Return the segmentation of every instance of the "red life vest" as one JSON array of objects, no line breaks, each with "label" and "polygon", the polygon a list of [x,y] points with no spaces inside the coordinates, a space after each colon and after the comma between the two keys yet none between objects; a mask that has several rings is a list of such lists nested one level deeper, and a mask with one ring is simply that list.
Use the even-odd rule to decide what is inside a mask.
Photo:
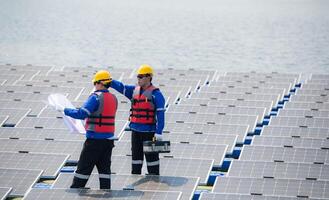
[{"label": "red life vest", "polygon": [[87,118],[85,126],[86,130],[92,131],[100,133],[114,133],[115,129],[115,118],[117,107],[118,101],[117,103],[117,98],[112,94],[108,92],[99,92],[94,94],[98,95],[99,101],[99,105],[98,109],[94,112]]},{"label": "red life vest", "polygon": [[132,103],[130,115],[130,121],[134,123],[149,124],[154,124],[156,123],[155,114],[155,107],[153,99],[152,94],[153,91],[159,89],[152,85],[145,90],[144,90],[142,94],[140,94],[141,87],[140,86],[136,86],[133,93]]}]

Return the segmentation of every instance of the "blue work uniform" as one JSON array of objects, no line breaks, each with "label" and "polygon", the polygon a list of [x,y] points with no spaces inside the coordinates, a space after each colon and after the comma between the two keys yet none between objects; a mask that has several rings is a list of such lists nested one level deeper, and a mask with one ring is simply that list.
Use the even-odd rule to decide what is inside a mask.
[{"label": "blue work uniform", "polygon": [[[154,106],[155,114],[155,124],[146,124],[130,122],[129,127],[132,131],[131,137],[132,153],[132,174],[141,174],[141,170],[142,168],[144,155],[143,150],[143,142],[152,140],[155,133],[161,135],[164,127],[165,119],[165,99],[160,90],[158,89],[152,91],[152,98]],[[159,153],[149,153],[145,154],[147,167],[149,174],[159,175]],[[125,85],[119,81],[115,80],[112,80],[111,87],[125,96],[131,100],[133,97],[134,91],[136,87],[135,85]],[[140,95],[144,92],[141,88]]]},{"label": "blue work uniform", "polygon": [[[71,188],[84,188],[94,167],[96,165],[99,175],[100,189],[111,189],[111,160],[112,150],[114,146],[114,143],[112,139],[114,136],[114,132],[101,133],[89,130],[86,130],[86,140],[84,143],[83,148],[81,152],[76,171],[75,172]],[[100,99],[104,93],[108,93],[108,90],[99,90],[91,94],[87,100],[81,108],[77,109],[65,108],[64,110],[64,114],[73,118],[82,120],[92,116],[96,113],[102,113],[104,106],[107,102],[103,99]],[[110,106],[117,106],[117,101],[115,105],[107,105]]]}]

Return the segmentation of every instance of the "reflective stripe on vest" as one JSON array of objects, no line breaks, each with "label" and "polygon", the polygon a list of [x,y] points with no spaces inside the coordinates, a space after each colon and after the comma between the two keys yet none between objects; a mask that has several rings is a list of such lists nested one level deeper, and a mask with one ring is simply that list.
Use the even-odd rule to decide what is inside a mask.
[{"label": "reflective stripe on vest", "polygon": [[130,115],[130,121],[135,123],[148,124],[155,124],[156,120],[155,119],[155,107],[153,99],[152,94],[153,91],[159,89],[152,85],[146,89],[141,95],[140,92],[141,88],[140,86],[136,86],[133,93],[132,103]]},{"label": "reflective stripe on vest", "polygon": [[93,131],[99,133],[114,133],[115,129],[115,116],[117,108],[117,103],[118,105],[117,99],[114,95],[108,92],[102,93],[104,92],[99,92],[94,94],[98,95],[99,101],[99,105],[98,109],[89,116],[88,117],[86,123],[86,130]]}]

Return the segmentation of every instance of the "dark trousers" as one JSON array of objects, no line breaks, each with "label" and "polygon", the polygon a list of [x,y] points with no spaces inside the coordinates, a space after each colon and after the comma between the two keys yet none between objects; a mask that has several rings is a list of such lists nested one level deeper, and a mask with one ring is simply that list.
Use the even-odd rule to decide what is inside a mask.
[{"label": "dark trousers", "polygon": [[[133,131],[132,132],[131,138],[132,154],[132,174],[141,174],[144,157],[143,148],[143,142],[146,141],[150,141],[154,138],[154,133],[144,133]],[[159,153],[147,153],[145,155],[148,172],[150,174],[157,175],[161,174],[159,172],[159,165],[160,167],[159,158]]]},{"label": "dark trousers", "polygon": [[78,162],[77,169],[74,176],[73,182],[71,188],[84,188],[95,165],[96,166],[99,174],[100,189],[111,189],[111,181],[110,177],[111,173],[111,160],[112,150],[114,146],[113,140],[103,139],[86,139]]}]

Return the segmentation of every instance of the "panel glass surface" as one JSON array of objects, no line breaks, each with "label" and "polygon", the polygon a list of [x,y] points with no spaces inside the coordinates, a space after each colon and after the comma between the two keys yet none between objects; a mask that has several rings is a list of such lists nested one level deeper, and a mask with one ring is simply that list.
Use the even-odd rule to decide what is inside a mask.
[{"label": "panel glass surface", "polygon": [[23,200],[42,200],[46,199],[57,200],[69,200],[67,199],[74,200],[100,200],[115,199],[132,200],[134,199],[139,200],[162,200],[171,199],[176,200],[180,199],[181,193],[179,192],[174,192],[152,191],[140,191],[118,190],[105,191],[103,190],[93,190],[71,189],[32,189]]},{"label": "panel glass surface", "polygon": [[[143,175],[121,175],[111,174],[111,189],[118,190],[124,189],[129,190],[141,190],[164,191],[171,191],[182,192],[182,199],[191,199],[193,193],[197,186],[199,179],[200,178],[184,177],[160,176]],[[69,188],[73,180],[74,174],[60,174],[54,183],[53,188]],[[93,189],[99,189],[99,178],[98,174],[91,174],[87,183],[86,187]]]},{"label": "panel glass surface", "polygon": [[279,196],[313,198],[329,198],[329,181],[302,180],[284,179],[260,178],[252,178],[230,177],[218,177],[213,189],[213,192],[229,193],[244,194],[257,194]]},{"label": "panel glass surface", "polygon": [[59,172],[62,167],[63,167],[69,156],[68,155],[50,154],[44,154],[24,153],[2,152],[0,152],[0,168],[5,168],[26,169],[30,169],[43,170],[43,172],[42,177],[47,178],[55,178]]},{"label": "panel glass surface", "polygon": [[12,196],[24,196],[27,191],[39,180],[41,173],[42,175],[42,170],[32,170],[14,169],[10,169],[0,168],[0,186],[3,187],[8,187],[12,188],[12,190],[10,194]]}]

